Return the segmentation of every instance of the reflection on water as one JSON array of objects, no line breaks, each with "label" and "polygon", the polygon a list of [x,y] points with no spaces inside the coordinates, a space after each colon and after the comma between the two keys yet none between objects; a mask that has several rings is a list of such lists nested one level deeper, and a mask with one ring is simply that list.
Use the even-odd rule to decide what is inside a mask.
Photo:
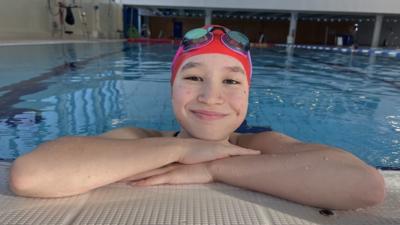
[{"label": "reflection on water", "polygon": [[[151,69],[155,67],[166,70],[169,66],[167,60],[161,68],[159,63],[150,67],[146,66],[150,59],[147,53],[139,55],[141,60],[132,60],[138,57],[138,46],[116,44],[104,49],[94,49],[90,55],[86,51],[85,58],[75,58],[81,46],[71,45],[62,48],[62,55],[69,54],[61,66],[55,65],[36,75],[32,78],[1,87],[2,94],[0,98],[1,107],[0,112],[0,158],[14,158],[19,155],[30,151],[40,143],[67,135],[95,135],[116,127],[132,124],[145,127],[156,127],[160,129],[177,129],[171,111],[168,115],[169,99],[168,73],[163,79],[151,79],[150,83],[146,84],[148,76],[144,78],[143,75],[155,72]],[[156,123],[151,121],[161,121]]]},{"label": "reflection on water", "polygon": [[[19,78],[2,77],[6,84],[0,87],[0,158],[14,158],[21,154],[28,152],[42,142],[66,135],[96,135],[116,127],[127,126],[135,126],[167,130],[177,130],[178,126],[171,109],[169,77],[170,62],[176,46],[128,44],[115,43],[98,45],[65,45],[39,51],[34,49],[31,58],[41,58],[46,66],[27,65],[24,69],[16,70],[0,62],[1,69],[5,68]],[[400,111],[399,85],[400,63],[392,59],[325,52],[316,52],[298,49],[277,49],[255,49],[252,54],[254,70],[247,123],[251,126],[266,127],[270,126],[275,130],[285,133],[307,142],[316,142],[340,147],[352,152],[369,163],[378,166],[399,167],[400,139],[399,121]],[[0,50],[0,59],[5,57],[6,53]],[[23,71],[30,71],[25,77]],[[36,64],[40,64],[40,60],[36,59]],[[19,61],[14,57],[14,64]],[[13,63],[10,58],[7,63]]]},{"label": "reflection on water", "polygon": [[0,142],[1,150],[5,151],[4,147],[8,146],[15,152],[10,152],[8,156],[12,157],[31,150],[36,144],[47,140],[51,140],[60,136],[69,135],[92,135],[100,133],[106,130],[107,124],[101,123],[111,117],[114,121],[122,119],[120,113],[125,111],[124,105],[119,102],[120,97],[118,81],[106,81],[100,88],[89,88],[66,92],[60,90],[60,93],[54,93],[51,96],[42,98],[33,97],[29,98],[32,108],[41,105],[41,111],[28,111],[0,120],[1,141]]}]

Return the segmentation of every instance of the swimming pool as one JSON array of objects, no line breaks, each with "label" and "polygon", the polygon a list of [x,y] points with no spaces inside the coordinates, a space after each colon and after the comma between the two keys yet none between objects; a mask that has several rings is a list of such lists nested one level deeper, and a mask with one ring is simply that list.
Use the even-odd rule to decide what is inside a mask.
[{"label": "swimming pool", "polygon": [[[173,114],[170,103],[169,76],[170,61],[177,46],[165,44],[152,45],[118,42],[114,43],[84,43],[45,45],[0,46],[0,159],[11,159],[30,151],[42,142],[66,135],[95,135],[117,127],[134,126],[166,130],[177,130],[178,126]],[[271,126],[274,130],[282,132],[304,141],[327,144],[343,148],[353,153],[371,165],[383,168],[400,168],[400,60],[391,58],[345,54],[298,49],[288,51],[284,48],[271,48],[267,49],[252,49],[254,71],[247,124],[258,126]]]}]

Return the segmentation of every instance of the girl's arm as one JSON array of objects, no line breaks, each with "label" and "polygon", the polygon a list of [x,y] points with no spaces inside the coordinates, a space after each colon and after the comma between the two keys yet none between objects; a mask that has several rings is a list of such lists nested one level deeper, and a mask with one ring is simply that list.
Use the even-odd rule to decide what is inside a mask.
[{"label": "girl's arm", "polygon": [[[383,201],[385,193],[383,176],[375,169],[369,166],[351,154],[341,150],[322,145],[302,143],[292,138],[274,133],[280,137],[279,141],[260,136],[242,147],[252,147],[265,153],[259,156],[242,156],[218,160],[208,163],[210,172],[214,180],[245,188],[262,192],[300,203],[317,207],[339,209],[352,209],[374,205]],[[265,142],[261,140],[269,140],[272,142]]]},{"label": "girl's arm", "polygon": [[132,140],[120,140],[95,137],[64,137],[59,139],[42,144],[35,150],[23,156],[16,159],[12,166],[10,174],[10,187],[16,194],[29,197],[59,197],[73,195],[83,193],[95,188],[114,182],[136,173],[152,169],[172,163],[178,160],[181,149],[176,138],[147,138]]},{"label": "girl's arm", "polygon": [[15,160],[10,173],[10,187],[16,194],[31,197],[59,197],[80,194],[101,186],[115,182],[138,173],[158,168],[174,162],[189,164],[204,162],[227,157],[231,155],[258,154],[258,152],[241,148],[232,148],[225,145],[193,139],[183,139],[164,137],[157,137],[133,139],[112,139],[110,133],[100,137],[66,137],[40,145],[37,149]]}]

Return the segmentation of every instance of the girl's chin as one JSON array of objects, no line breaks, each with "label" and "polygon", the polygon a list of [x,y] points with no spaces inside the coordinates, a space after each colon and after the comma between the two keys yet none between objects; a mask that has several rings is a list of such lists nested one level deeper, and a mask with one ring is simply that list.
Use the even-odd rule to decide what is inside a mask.
[{"label": "girl's chin", "polygon": [[186,138],[184,137],[190,138],[194,138],[203,140],[208,141],[222,142],[226,142],[229,138],[229,135],[216,135],[209,132],[208,133],[204,132],[205,133],[199,132],[195,132],[192,134],[185,132],[185,135],[180,137]]}]

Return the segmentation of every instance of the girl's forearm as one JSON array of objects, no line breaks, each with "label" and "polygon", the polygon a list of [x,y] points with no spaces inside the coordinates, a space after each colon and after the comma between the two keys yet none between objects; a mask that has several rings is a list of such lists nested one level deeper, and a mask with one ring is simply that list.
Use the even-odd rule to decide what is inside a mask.
[{"label": "girl's forearm", "polygon": [[333,150],[322,150],[320,151],[314,151],[273,155],[266,154],[258,156],[243,156],[235,157],[213,161],[209,167],[214,180],[241,187],[262,192],[300,203],[317,207],[339,209],[351,209],[373,205],[382,201],[384,196],[384,185],[382,176],[373,168],[368,166],[349,154]]},{"label": "girl's forearm", "polygon": [[149,138],[133,140],[116,140],[93,137],[67,137],[40,145],[36,150],[21,157],[16,160],[13,165],[10,174],[10,187],[17,194],[32,197],[58,197],[79,194],[104,185],[118,181],[134,174],[154,169],[171,163],[177,161],[179,157],[182,139],[172,138]]}]

